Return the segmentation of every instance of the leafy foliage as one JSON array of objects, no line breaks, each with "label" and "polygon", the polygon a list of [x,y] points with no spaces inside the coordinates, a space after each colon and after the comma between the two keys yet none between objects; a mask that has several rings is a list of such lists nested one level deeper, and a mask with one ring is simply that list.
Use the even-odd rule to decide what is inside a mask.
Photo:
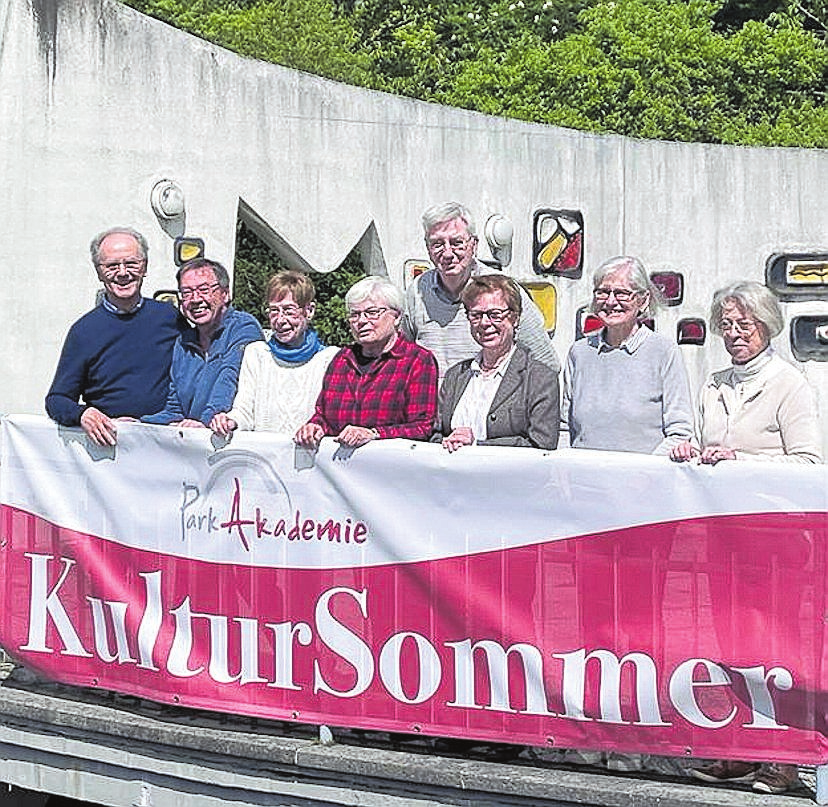
[{"label": "leafy foliage", "polygon": [[828,0],[441,0],[130,0],[138,8],[240,52],[351,83],[499,115],[595,131],[620,133],[640,137],[736,144],[828,147]]},{"label": "leafy foliage", "polygon": [[579,15],[584,29],[550,45],[538,45],[526,36],[503,53],[488,52],[465,65],[446,101],[495,114],[595,131],[611,131],[638,137],[692,141],[770,145],[828,146],[828,113],[824,102],[828,76],[828,49],[817,37],[789,19],[771,23],[751,21],[730,36],[713,30],[716,4],[707,0],[624,0],[620,3],[606,0]]},{"label": "leafy foliage", "polygon": [[[264,312],[264,290],[269,279],[277,270],[289,268],[240,220],[237,225],[236,254],[234,269],[234,306],[257,317],[263,327],[270,327]],[[351,342],[352,338],[346,322],[345,294],[352,284],[366,275],[358,252],[354,249],[337,270],[327,273],[314,273],[312,277],[317,293],[317,310],[312,324],[326,345],[344,345]]]},{"label": "leafy foliage", "polygon": [[249,57],[269,61],[353,84],[367,85],[371,78],[369,61],[360,53],[355,31],[349,20],[337,11],[331,0],[128,0],[129,4],[143,12]]}]

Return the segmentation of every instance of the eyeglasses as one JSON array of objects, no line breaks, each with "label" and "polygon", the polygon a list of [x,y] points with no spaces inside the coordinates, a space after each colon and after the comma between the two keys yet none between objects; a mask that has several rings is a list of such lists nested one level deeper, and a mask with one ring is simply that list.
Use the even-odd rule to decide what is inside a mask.
[{"label": "eyeglasses", "polygon": [[347,320],[352,323],[358,322],[361,316],[364,316],[367,321],[376,321],[390,308],[386,307],[373,307],[362,310],[349,312],[347,316]]},{"label": "eyeglasses", "polygon": [[472,238],[454,238],[446,240],[427,240],[428,249],[439,255],[448,250],[456,254],[465,250],[468,245],[472,240]]},{"label": "eyeglasses", "polygon": [[272,318],[277,318],[281,316],[287,319],[295,319],[303,313],[304,309],[296,305],[288,304],[289,305],[282,306],[270,305],[265,307],[265,311],[268,316]]},{"label": "eyeglasses", "polygon": [[599,287],[593,290],[593,295],[596,300],[605,300],[609,299],[610,295],[614,295],[615,299],[619,302],[628,302],[632,297],[642,293],[636,290]]},{"label": "eyeglasses", "polygon": [[113,274],[117,272],[122,268],[126,271],[132,273],[138,273],[144,266],[147,260],[143,259],[122,259],[124,260],[110,261],[102,263],[98,263],[98,267],[106,274]]},{"label": "eyeglasses", "polygon": [[468,310],[466,314],[469,321],[474,324],[480,323],[484,316],[488,317],[489,321],[493,323],[500,323],[512,313],[512,310],[508,308],[502,309],[493,308],[485,310]]},{"label": "eyeglasses", "polygon": [[189,300],[193,298],[197,295],[201,298],[207,297],[222,286],[217,283],[212,284],[204,284],[194,287],[181,287],[178,294],[181,300]]},{"label": "eyeglasses", "polygon": [[718,324],[719,329],[723,334],[734,330],[740,335],[747,336],[753,333],[758,328],[758,323],[753,320],[735,320],[723,319]]}]

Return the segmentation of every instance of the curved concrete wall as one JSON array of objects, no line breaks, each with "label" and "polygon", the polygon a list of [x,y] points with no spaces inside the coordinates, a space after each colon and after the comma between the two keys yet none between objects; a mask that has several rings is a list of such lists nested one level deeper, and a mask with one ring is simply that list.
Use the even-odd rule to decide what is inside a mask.
[{"label": "curved concrete wall", "polygon": [[[631,140],[510,121],[358,89],[269,64],[244,59],[107,0],[0,0],[0,244],[2,354],[0,411],[39,411],[67,326],[92,304],[96,287],[86,248],[92,234],[112,224],[129,223],[146,233],[151,243],[149,290],[172,286],[171,243],[150,210],[149,193],[156,180],[171,176],[187,196],[187,233],[205,237],[209,255],[232,264],[236,214],[241,198],[312,268],[333,269],[360,239],[373,257],[373,268],[401,282],[404,259],[424,256],[418,215],[429,203],[454,198],[466,203],[482,222],[489,213],[503,212],[516,224],[512,274],[531,276],[531,215],[537,207],[575,208],[584,212],[586,268],[620,252],[638,254],[650,268],[684,271],[687,282],[686,303],[659,316],[659,328],[670,334],[678,317],[705,315],[712,289],[735,277],[762,278],[765,259],[772,252],[828,249],[828,151],[759,149]],[[559,302],[558,352],[564,355],[574,335],[574,311],[590,297],[586,280],[556,280]],[[711,368],[727,361],[716,339],[706,348],[683,348],[695,387]],[[825,303],[787,304],[787,313],[826,312]],[[815,386],[826,384],[825,364],[808,363],[807,372]]]}]

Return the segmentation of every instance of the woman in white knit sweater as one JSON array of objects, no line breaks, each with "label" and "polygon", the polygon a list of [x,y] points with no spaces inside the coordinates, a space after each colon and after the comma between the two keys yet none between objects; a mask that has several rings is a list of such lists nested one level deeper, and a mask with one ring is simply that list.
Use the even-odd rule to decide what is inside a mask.
[{"label": "woman in white knit sweater", "polygon": [[697,458],[702,463],[715,464],[723,460],[741,460],[746,459],[795,463],[820,463],[822,459],[820,435],[813,393],[804,377],[798,370],[775,354],[770,342],[784,328],[784,318],[773,293],[761,283],[749,281],[734,284],[715,292],[711,307],[710,328],[720,335],[732,360],[730,367],[714,373],[700,392],[700,445],[693,441],[682,442],[672,449],[671,456],[675,461],[686,461]]},{"label": "woman in white knit sweater", "polygon": [[209,425],[215,433],[226,436],[236,429],[278,432],[292,435],[312,414],[328,364],[338,351],[337,347],[325,347],[314,330],[309,327],[315,311],[315,288],[309,277],[301,272],[287,270],[278,272],[269,280],[266,291],[266,308],[272,332],[269,342],[250,343],[245,350],[240,372],[237,393],[230,412],[216,414]]}]

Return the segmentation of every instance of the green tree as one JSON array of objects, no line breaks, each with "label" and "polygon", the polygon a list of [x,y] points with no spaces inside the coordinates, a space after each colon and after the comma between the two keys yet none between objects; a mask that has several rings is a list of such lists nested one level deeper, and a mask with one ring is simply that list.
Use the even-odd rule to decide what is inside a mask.
[{"label": "green tree", "polygon": [[828,147],[828,112],[824,103],[828,74],[828,49],[820,39],[790,18],[764,23],[750,21],[732,35],[714,31],[713,19],[718,5],[707,0],[604,0],[581,14],[582,30],[553,43],[539,44],[526,36],[504,53],[484,49],[476,60],[465,63],[445,101],[490,113],[595,131],[611,131],[638,137],[710,142]]},{"label": "green tree", "polygon": [[357,42],[355,29],[347,16],[337,11],[331,0],[173,0],[124,0],[141,11],[248,57],[269,61],[348,83],[368,85],[371,78],[368,60],[361,52]]},{"label": "green tree", "polygon": [[828,147],[828,113],[825,102],[828,83],[828,0],[440,0],[130,0],[137,8],[244,54],[356,84],[494,114],[600,132],[616,132],[638,137],[741,144]]},{"label": "green tree", "polygon": [[[236,252],[234,267],[234,305],[256,316],[263,327],[270,327],[264,312],[264,292],[269,278],[278,270],[289,268],[240,220],[237,225]],[[345,345],[352,341],[346,318],[344,295],[352,284],[366,275],[359,253],[355,248],[336,271],[325,273],[318,272],[311,274],[317,293],[317,309],[313,323],[321,338],[328,345]]]}]

